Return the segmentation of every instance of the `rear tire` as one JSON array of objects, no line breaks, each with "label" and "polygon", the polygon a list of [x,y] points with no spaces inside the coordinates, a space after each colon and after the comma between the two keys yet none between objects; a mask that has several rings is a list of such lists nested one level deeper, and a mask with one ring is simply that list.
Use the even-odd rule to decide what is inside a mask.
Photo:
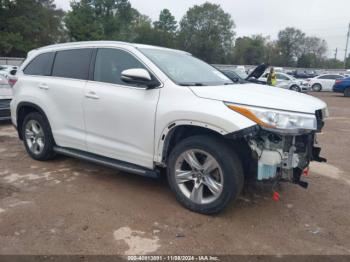
[{"label": "rear tire", "polygon": [[344,96],[346,97],[350,97],[350,86],[348,89],[347,87],[344,91]]},{"label": "rear tire", "polygon": [[43,115],[37,112],[33,112],[25,116],[22,127],[22,135],[24,144],[27,152],[32,158],[36,160],[43,161],[51,159],[56,155],[53,149],[54,141],[49,123]]},{"label": "rear tire", "polygon": [[323,89],[322,88],[321,84],[315,84],[312,86],[312,90],[318,92],[319,92]]},{"label": "rear tire", "polygon": [[167,175],[169,184],[177,199],[181,204],[192,211],[204,214],[211,214],[220,212],[232,201],[236,199],[241,192],[243,187],[244,177],[241,162],[233,149],[227,145],[223,139],[211,136],[198,135],[187,138],[180,142],[171,152],[167,164]]}]

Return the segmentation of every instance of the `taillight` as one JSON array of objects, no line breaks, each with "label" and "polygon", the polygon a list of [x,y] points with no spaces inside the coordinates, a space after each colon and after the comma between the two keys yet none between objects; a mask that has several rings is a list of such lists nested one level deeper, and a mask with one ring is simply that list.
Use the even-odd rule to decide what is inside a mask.
[{"label": "taillight", "polygon": [[334,82],[337,84],[338,84],[342,82],[343,81],[339,79]]},{"label": "taillight", "polygon": [[17,81],[17,77],[10,76],[8,79],[8,83],[12,88],[14,86]]}]

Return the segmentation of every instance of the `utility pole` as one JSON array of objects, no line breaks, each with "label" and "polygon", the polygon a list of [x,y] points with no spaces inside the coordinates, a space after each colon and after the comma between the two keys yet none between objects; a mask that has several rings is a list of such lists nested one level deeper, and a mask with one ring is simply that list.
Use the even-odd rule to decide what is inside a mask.
[{"label": "utility pole", "polygon": [[347,53],[349,38],[350,34],[350,22],[349,24],[347,36],[345,51],[344,60],[344,69],[346,69],[346,65]]},{"label": "utility pole", "polygon": [[336,47],[335,51],[335,55],[334,59],[337,60],[337,55],[338,49]]}]

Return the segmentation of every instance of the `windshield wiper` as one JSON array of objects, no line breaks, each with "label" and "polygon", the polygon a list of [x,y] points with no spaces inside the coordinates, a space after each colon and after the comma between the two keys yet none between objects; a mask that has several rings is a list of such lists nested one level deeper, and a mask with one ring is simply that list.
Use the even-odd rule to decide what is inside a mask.
[{"label": "windshield wiper", "polygon": [[187,82],[182,82],[178,83],[178,85],[183,86],[206,86],[202,83],[198,83],[194,82],[195,83]]}]

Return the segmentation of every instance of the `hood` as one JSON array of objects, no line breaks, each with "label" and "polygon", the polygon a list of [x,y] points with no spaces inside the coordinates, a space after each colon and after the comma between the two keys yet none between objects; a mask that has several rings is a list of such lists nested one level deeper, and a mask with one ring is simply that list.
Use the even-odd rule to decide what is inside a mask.
[{"label": "hood", "polygon": [[229,102],[246,105],[269,108],[281,110],[315,114],[316,110],[325,108],[327,105],[321,100],[312,96],[292,91],[270,86],[248,83],[250,84],[242,84],[218,86],[193,86],[189,87],[198,97]]},{"label": "hood", "polygon": [[253,77],[254,78],[258,79],[259,78],[262,76],[268,67],[268,65],[266,64],[262,64],[258,66],[247,76],[246,80],[247,80]]}]

